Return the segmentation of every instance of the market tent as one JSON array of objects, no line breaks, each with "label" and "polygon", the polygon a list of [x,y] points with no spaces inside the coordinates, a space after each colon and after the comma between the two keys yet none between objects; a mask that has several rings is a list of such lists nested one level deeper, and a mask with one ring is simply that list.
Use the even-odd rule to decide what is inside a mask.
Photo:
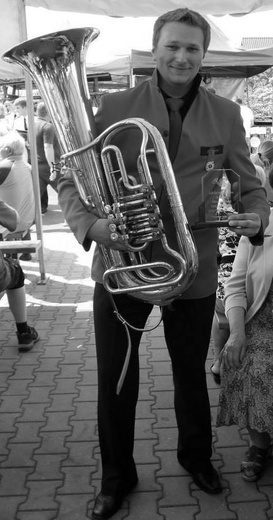
[{"label": "market tent", "polygon": [[[26,7],[40,7],[56,11],[84,13],[103,15],[118,17],[128,16],[132,17],[147,16],[151,17],[160,15],[165,11],[181,7],[181,0],[133,0],[31,0],[1,0],[1,16],[2,30],[0,33],[0,56],[2,56],[6,50],[23,41],[27,38],[24,22]],[[219,15],[242,15],[251,13],[264,11],[272,9],[272,0],[241,0],[241,3],[236,0],[187,0],[187,6],[204,14]],[[1,63],[1,76],[10,79],[20,76],[20,68]]]},{"label": "market tent", "polygon": [[[73,11],[113,16],[158,16],[165,11],[181,7],[181,0],[108,0],[76,0],[46,0],[25,0],[25,6],[42,7],[57,11]],[[187,0],[187,7],[202,13],[219,15],[228,14],[247,14],[251,12],[255,12],[272,9],[272,0],[241,0],[241,3],[236,0]]]},{"label": "market tent", "polygon": [[[203,62],[202,72],[210,75],[214,77],[230,77],[247,78],[262,72],[273,65],[273,47],[261,49],[255,51],[225,51],[209,50]],[[151,51],[132,49],[131,54],[120,57],[93,65],[87,62],[87,74],[99,74],[128,75],[132,74],[139,75],[151,75],[155,65]]]}]

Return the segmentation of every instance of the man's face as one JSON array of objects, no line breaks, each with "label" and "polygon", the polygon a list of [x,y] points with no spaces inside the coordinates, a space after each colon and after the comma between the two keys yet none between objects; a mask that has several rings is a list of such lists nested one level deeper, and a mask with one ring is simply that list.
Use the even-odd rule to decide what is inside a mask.
[{"label": "man's face", "polygon": [[26,116],[27,112],[27,108],[26,107],[22,107],[22,106],[18,104],[19,105],[15,105],[15,110],[17,117],[24,116]]},{"label": "man's face", "polygon": [[201,29],[181,22],[169,22],[164,25],[161,30],[157,46],[152,52],[156,60],[157,68],[161,76],[162,86],[168,89],[181,88],[179,89],[186,92],[200,68],[204,54],[204,35]]}]

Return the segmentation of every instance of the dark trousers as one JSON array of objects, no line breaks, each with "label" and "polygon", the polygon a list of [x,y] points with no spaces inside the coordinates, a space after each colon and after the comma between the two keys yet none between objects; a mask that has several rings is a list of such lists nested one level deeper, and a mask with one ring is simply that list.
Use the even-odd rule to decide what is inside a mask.
[{"label": "dark trousers", "polygon": [[48,185],[51,185],[53,189],[57,192],[57,179],[53,180],[55,181],[50,181],[50,168],[48,164],[40,163],[38,164],[39,176],[40,193],[41,201],[41,207],[42,211],[47,209],[48,205],[48,193],[47,189]]},{"label": "dark trousers", "polygon": [[[125,359],[128,341],[125,329],[114,313],[110,296],[101,284],[96,284],[94,295],[94,317],[97,352],[98,378],[98,424],[103,473],[102,478],[102,492],[109,495],[124,491],[124,487],[136,479],[136,469],[133,457],[135,412],[138,397],[139,379],[139,366],[138,349],[141,337],[141,332],[130,329],[132,349],[128,370],[120,395],[116,395],[116,389]],[[163,317],[165,337],[172,363],[175,395],[175,410],[179,434],[178,447],[178,460],[188,469],[210,459],[212,442],[210,409],[206,383],[205,363],[210,339],[210,333],[215,301],[215,294],[209,297],[197,300],[177,300],[169,307],[163,307]],[[122,317],[135,327],[143,329],[152,309],[151,305],[125,295],[115,296],[115,302]]]}]

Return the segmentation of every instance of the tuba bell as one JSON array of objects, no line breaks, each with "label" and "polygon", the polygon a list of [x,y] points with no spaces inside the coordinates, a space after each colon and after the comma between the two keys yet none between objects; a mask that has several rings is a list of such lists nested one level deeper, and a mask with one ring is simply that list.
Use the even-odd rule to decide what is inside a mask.
[{"label": "tuba bell", "polygon": [[[111,294],[127,293],[137,298],[156,305],[165,305],[181,295],[193,283],[198,267],[198,258],[196,248],[177,187],[173,170],[163,139],[159,131],[144,119],[130,118],[117,122],[97,136],[86,77],[85,62],[86,53],[90,43],[98,36],[99,32],[96,28],[81,28],[61,31],[26,41],[12,48],[4,54],[3,59],[11,63],[16,62],[32,77],[47,108],[62,151],[63,172],[73,178],[81,200],[87,209],[100,218],[107,218],[112,228],[112,239],[115,240],[117,230],[121,234],[127,247],[127,252],[114,250],[98,244],[105,268],[103,284]],[[172,219],[176,232],[176,248],[169,244],[150,170],[149,160],[153,161],[160,175],[163,189],[166,193]],[[135,131],[139,144],[139,154],[133,169],[128,170],[125,156],[117,144],[121,133]],[[149,260],[148,252],[156,241],[156,248],[163,251],[155,261]]]}]

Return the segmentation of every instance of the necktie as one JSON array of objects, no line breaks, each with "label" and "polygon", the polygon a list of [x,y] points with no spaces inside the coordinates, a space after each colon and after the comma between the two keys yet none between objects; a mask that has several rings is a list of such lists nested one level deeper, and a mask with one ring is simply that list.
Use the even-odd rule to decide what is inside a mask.
[{"label": "necktie", "polygon": [[26,117],[24,117],[24,130],[27,131],[28,129]]},{"label": "necktie", "polygon": [[169,142],[169,155],[171,160],[175,160],[174,159],[176,155],[180,139],[181,130],[182,126],[182,121],[180,111],[184,103],[184,99],[168,98],[167,97],[166,102],[169,112],[170,127]]}]

